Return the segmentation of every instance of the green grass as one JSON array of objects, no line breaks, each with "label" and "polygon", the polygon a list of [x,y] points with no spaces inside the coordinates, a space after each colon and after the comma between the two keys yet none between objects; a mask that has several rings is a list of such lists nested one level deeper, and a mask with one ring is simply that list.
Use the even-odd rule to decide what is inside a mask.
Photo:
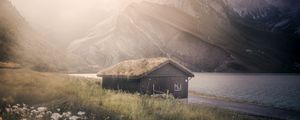
[{"label": "green grass", "polygon": [[165,99],[153,98],[143,95],[125,93],[121,91],[115,91],[102,89],[97,80],[77,77],[72,77],[62,74],[42,73],[21,69],[11,70],[13,69],[0,69],[0,83],[1,113],[2,118],[5,120],[12,117],[4,112],[4,108],[9,104],[25,103],[26,104],[37,107],[42,106],[46,107],[54,111],[58,108],[62,109],[62,111],[69,111],[73,112],[80,111],[86,111],[88,119],[135,120],[155,120],[159,119],[170,120],[247,120],[266,119],[234,112],[227,110],[212,107],[208,107],[197,105],[189,105],[178,101],[174,99]]}]

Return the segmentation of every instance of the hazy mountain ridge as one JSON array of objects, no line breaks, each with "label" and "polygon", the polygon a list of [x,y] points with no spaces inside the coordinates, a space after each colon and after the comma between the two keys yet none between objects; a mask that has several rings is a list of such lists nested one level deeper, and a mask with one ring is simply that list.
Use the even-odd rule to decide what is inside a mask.
[{"label": "hazy mountain ridge", "polygon": [[[94,38],[83,41],[79,44],[84,44],[89,43],[89,45],[77,48],[77,50],[89,49],[89,50],[96,46],[98,51],[97,55],[90,57],[102,57],[102,59],[97,62],[105,66],[113,64],[121,60],[131,58],[163,56],[167,56],[169,55],[191,67],[198,65],[205,69],[212,71],[223,63],[223,60],[229,59],[229,54],[219,48],[208,42],[199,40],[199,34],[197,34],[195,28],[192,27],[194,22],[196,25],[196,20],[191,16],[187,15],[180,11],[171,7],[164,8],[163,6],[145,2],[140,3],[135,3],[131,5],[116,17],[116,21],[114,31],[108,35],[115,39],[106,40],[101,38]],[[207,61],[204,58],[209,56],[208,52],[204,50],[201,46],[205,47],[210,46],[211,52],[217,52],[216,55],[211,57],[212,61],[205,64],[199,63],[199,61]],[[95,44],[90,40],[101,41],[101,44]],[[101,36],[104,32],[98,32],[97,36]],[[171,21],[177,18],[183,18],[176,21]],[[84,51],[81,54],[89,55]],[[183,50],[179,50],[176,48],[183,48]],[[102,29],[110,31],[112,29]],[[186,41],[182,41],[181,39],[186,39]],[[110,63],[106,63],[105,61],[110,61]],[[142,10],[144,9],[149,9],[146,11]],[[201,57],[198,53],[202,53]],[[101,55],[107,56],[103,58]],[[194,67],[194,69],[198,69],[198,67]],[[174,15],[167,15],[171,13]],[[174,10],[176,14],[173,14]],[[110,58],[110,60],[105,60]]]},{"label": "hazy mountain ridge", "polygon": [[[69,50],[73,53],[88,59],[91,64],[100,64],[100,66],[108,66],[124,59],[157,56],[169,56],[183,63],[190,68],[197,71],[233,71],[268,72],[273,72],[284,71],[287,64],[290,64],[290,50],[286,48],[289,43],[284,35],[270,32],[265,29],[258,29],[250,25],[258,25],[258,23],[253,23],[248,22],[241,17],[235,16],[231,16],[230,10],[226,4],[220,1],[192,0],[178,0],[174,1],[170,0],[154,0],[156,1],[138,2],[132,3],[123,11],[114,16],[112,20],[106,19],[111,23],[105,23],[101,22],[102,26],[97,27],[103,31],[90,32],[96,37],[87,36],[83,38],[76,48],[73,43]],[[274,43],[270,44],[271,40],[271,38]]]},{"label": "hazy mountain ridge", "polygon": [[19,63],[25,66],[30,66],[36,69],[41,69],[50,70],[50,65],[52,70],[57,69],[61,69],[67,66],[63,66],[60,62],[62,54],[58,53],[54,45],[44,38],[31,28],[31,27],[24,18],[20,15],[16,9],[9,1],[5,0],[1,0],[0,3],[0,47],[1,54],[0,52],[1,57],[0,61],[6,61],[10,62],[11,61]]},{"label": "hazy mountain ridge", "polygon": [[[299,17],[296,13],[291,15],[284,14],[282,18],[277,19],[276,12],[290,11],[283,6],[270,5],[270,0],[261,1],[257,3],[253,0],[249,6],[237,5],[245,8],[249,7],[249,11],[241,13],[240,8],[236,8],[236,4],[232,4],[235,0],[142,0],[124,1],[119,3],[121,7],[105,13],[104,19],[100,21],[87,31],[86,35],[81,38],[72,41],[68,46],[66,53],[64,48],[55,47],[53,42],[45,39],[32,30],[26,22],[8,1],[4,0],[6,6],[1,8],[1,13],[1,44],[1,49],[3,49],[1,60],[14,60],[18,62],[23,62],[27,64],[50,64],[56,67],[67,68],[73,72],[83,72],[92,71],[94,72],[123,60],[136,58],[165,56],[176,60],[195,71],[236,72],[299,72],[299,52],[297,38],[298,31],[293,28],[299,28],[296,21]],[[285,17],[292,19],[287,22],[283,21]]]}]

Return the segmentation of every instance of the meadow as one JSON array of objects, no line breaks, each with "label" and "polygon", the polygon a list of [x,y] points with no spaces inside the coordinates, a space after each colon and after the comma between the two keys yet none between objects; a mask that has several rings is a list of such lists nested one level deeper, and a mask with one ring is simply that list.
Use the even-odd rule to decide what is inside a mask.
[{"label": "meadow", "polygon": [[133,94],[120,91],[115,91],[103,89],[101,87],[101,81],[97,79],[86,78],[69,76],[64,74],[54,73],[37,72],[26,69],[0,69],[0,119],[7,120],[15,120],[19,119],[36,120],[67,119],[71,120],[75,119],[102,120],[258,120],[269,119],[231,111],[213,107],[189,104],[177,100],[171,97],[166,99],[160,98],[155,98],[137,93]]}]

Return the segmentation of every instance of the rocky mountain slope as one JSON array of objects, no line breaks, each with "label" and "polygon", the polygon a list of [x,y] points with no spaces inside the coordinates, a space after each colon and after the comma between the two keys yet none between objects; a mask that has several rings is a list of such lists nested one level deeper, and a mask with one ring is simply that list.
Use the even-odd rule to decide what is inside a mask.
[{"label": "rocky mountain slope", "polygon": [[64,65],[60,63],[61,54],[55,50],[55,46],[32,29],[26,21],[18,12],[15,8],[9,1],[5,0],[0,0],[0,61],[5,62],[14,62],[24,65],[22,66],[27,66],[31,67],[35,69],[44,70],[50,70],[50,66],[54,69],[58,69]]},{"label": "rocky mountain slope", "polygon": [[[170,57],[180,62],[195,71],[208,71],[243,72],[288,72],[295,71],[295,65],[299,55],[297,47],[299,45],[296,40],[297,36],[297,26],[292,24],[294,22],[283,23],[279,18],[269,23],[267,21],[273,18],[277,18],[273,12],[274,5],[267,2],[242,3],[246,5],[246,7],[234,0],[223,1],[219,0],[140,0],[127,3],[125,7],[114,13],[96,25],[83,37],[72,42],[67,50],[81,63],[85,63],[89,65],[96,65],[102,68],[109,66],[123,60],[134,58],[165,56]],[[296,14],[291,20],[295,21],[299,15]],[[250,12],[242,10],[252,8]],[[280,12],[285,15],[285,11]],[[289,27],[284,24],[289,24]]]},{"label": "rocky mountain slope", "polygon": [[234,0],[227,0],[226,2],[229,7],[231,8],[232,12],[243,18],[256,23],[264,24],[266,29],[273,31],[283,31],[288,33],[292,33],[299,34],[300,26],[300,2],[295,0],[250,0],[246,1]]}]

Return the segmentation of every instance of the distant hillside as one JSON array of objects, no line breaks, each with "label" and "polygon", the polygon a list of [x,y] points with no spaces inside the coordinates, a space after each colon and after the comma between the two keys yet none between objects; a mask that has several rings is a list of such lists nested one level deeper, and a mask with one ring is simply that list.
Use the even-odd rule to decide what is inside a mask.
[{"label": "distant hillside", "polygon": [[[267,24],[261,24],[265,21],[259,21],[255,19],[249,19],[240,14],[241,11],[232,4],[234,0],[223,1],[219,0],[211,0],[207,1],[201,0],[146,0],[142,2],[133,2],[127,6],[118,13],[113,14],[100,22],[92,28],[88,34],[80,39],[74,40],[70,45],[68,51],[74,55],[75,59],[84,63],[91,65],[97,65],[101,68],[109,66],[125,59],[163,56],[170,57],[180,62],[194,71],[221,72],[297,72],[296,64],[299,64],[299,43],[296,42],[297,36],[296,31],[292,32],[286,31],[281,27],[277,29]],[[257,4],[263,4],[257,8],[257,14],[262,14],[265,6],[270,5],[266,2],[258,3],[254,2],[246,5]],[[249,12],[249,15],[255,14],[256,10]],[[258,15],[251,17],[258,19]],[[247,8],[253,6],[243,6]]]},{"label": "distant hillside", "polygon": [[22,64],[26,66],[31,67],[38,70],[56,70],[64,68],[64,64],[61,64],[62,59],[59,59],[62,57],[61,52],[57,52],[52,44],[33,30],[22,16],[18,12],[11,3],[7,0],[0,0],[0,62],[10,62],[10,61]]}]

